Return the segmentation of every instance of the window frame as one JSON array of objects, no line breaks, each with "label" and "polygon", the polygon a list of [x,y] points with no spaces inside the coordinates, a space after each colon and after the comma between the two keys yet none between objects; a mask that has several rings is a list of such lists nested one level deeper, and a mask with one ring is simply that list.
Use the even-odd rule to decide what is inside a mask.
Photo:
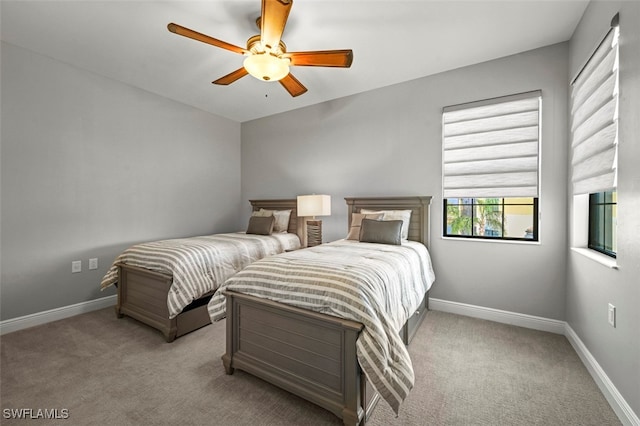
[{"label": "window frame", "polygon": [[[459,197],[456,199],[469,198],[473,200],[469,205],[471,208],[472,227],[475,207],[481,203],[474,203],[475,199],[489,198],[499,198],[501,201],[498,205],[502,207],[501,236],[473,235],[450,234],[447,230],[448,224],[448,200],[453,198],[443,198],[443,225],[442,232],[443,238],[459,238],[475,240],[496,241],[513,241],[529,243],[539,243],[539,197]],[[532,218],[533,228],[533,238],[517,237],[508,237],[504,236],[504,224],[505,210],[504,206],[514,206],[517,205],[533,206]],[[533,204],[523,203],[505,203],[504,199],[510,199],[513,198],[533,198]]]},{"label": "window frame", "polygon": [[[588,248],[613,258],[617,258],[617,245],[613,242],[618,239],[616,234],[617,217],[617,212],[608,216],[606,213],[606,206],[615,206],[612,208],[617,209],[617,191],[605,191],[589,194],[588,212]],[[607,240],[609,235],[612,240],[611,244],[612,250],[607,249]],[[604,208],[605,212],[598,212],[596,209]],[[602,201],[596,199],[602,197]],[[610,197],[610,201],[606,200]]]}]

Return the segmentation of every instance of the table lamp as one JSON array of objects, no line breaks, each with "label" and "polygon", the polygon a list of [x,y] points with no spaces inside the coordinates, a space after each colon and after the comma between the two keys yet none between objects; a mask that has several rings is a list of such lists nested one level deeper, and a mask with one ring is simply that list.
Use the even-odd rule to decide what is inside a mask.
[{"label": "table lamp", "polygon": [[322,244],[322,221],[316,219],[316,216],[329,216],[331,213],[331,197],[328,195],[317,195],[303,195],[297,197],[297,213],[298,217],[311,217],[312,219],[306,221],[307,233],[307,247],[312,247]]}]

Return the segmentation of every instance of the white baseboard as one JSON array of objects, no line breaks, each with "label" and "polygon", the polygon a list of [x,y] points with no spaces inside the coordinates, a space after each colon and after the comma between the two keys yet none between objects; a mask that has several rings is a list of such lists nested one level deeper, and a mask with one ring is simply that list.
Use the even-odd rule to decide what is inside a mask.
[{"label": "white baseboard", "polygon": [[429,308],[435,310],[488,320],[537,330],[551,332],[557,334],[564,334],[566,322],[540,317],[501,310],[438,299],[429,298]]},{"label": "white baseboard", "polygon": [[6,320],[0,322],[0,335],[2,335],[27,328],[85,313],[115,305],[117,300],[117,294],[105,297],[55,309]]},{"label": "white baseboard", "polygon": [[631,426],[640,426],[640,420],[622,396],[593,356],[569,324],[565,325],[565,335],[589,372],[605,397],[623,424]]},{"label": "white baseboard", "polygon": [[565,335],[612,408],[622,423],[629,426],[640,426],[640,420],[584,344],[571,327],[564,321],[550,319],[512,312],[438,299],[429,298],[429,308],[436,311],[441,311],[513,325]]}]

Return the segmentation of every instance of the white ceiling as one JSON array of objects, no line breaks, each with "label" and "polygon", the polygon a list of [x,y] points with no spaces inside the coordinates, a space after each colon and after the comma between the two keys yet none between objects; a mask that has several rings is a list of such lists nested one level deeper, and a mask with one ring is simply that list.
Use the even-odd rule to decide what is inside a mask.
[{"label": "white ceiling", "polygon": [[307,93],[293,99],[278,83],[262,82],[248,75],[228,86],[212,85],[212,81],[242,66],[243,57],[232,52],[170,33],[166,24],[173,22],[244,48],[249,37],[259,33],[254,21],[260,14],[260,0],[212,1],[132,1],[61,1],[1,0],[1,40],[75,66],[239,122],[258,118],[366,91],[568,40],[571,36],[587,5],[589,0],[495,1],[443,1],[295,0],[283,37],[289,51],[352,49],[354,53],[353,65],[347,69],[308,67],[293,67],[292,72],[308,89]]}]

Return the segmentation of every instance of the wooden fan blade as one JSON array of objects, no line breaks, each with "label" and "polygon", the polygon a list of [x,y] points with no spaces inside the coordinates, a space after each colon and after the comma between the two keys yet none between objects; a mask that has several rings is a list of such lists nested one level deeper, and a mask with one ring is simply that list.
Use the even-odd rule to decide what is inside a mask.
[{"label": "wooden fan blade", "polygon": [[290,10],[292,6],[293,0],[262,0],[261,31],[261,39],[264,46],[273,49],[278,48],[280,40],[286,24]]},{"label": "wooden fan blade", "polygon": [[290,72],[289,74],[280,80],[279,81],[282,86],[287,90],[292,97],[295,97],[304,94],[308,89],[302,85]]},{"label": "wooden fan blade", "polygon": [[293,52],[284,54],[283,57],[289,57],[291,62],[290,65],[295,66],[309,66],[332,67],[339,67],[348,68],[351,66],[353,59],[353,54],[352,50],[349,49],[345,50],[312,51],[302,52]]},{"label": "wooden fan blade", "polygon": [[168,26],[168,30],[176,34],[209,44],[224,49],[237,53],[242,54],[248,54],[249,52],[245,49],[200,33],[174,23],[170,23]]},{"label": "wooden fan blade", "polygon": [[248,74],[247,70],[243,67],[226,75],[212,82],[213,84],[224,85],[228,85],[245,76]]}]

